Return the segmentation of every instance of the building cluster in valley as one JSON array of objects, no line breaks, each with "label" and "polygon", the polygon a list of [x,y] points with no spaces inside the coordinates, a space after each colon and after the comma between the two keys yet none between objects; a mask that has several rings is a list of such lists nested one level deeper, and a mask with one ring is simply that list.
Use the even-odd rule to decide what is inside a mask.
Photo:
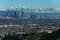
[{"label": "building cluster in valley", "polygon": [[[42,8],[32,9],[26,8],[20,7],[22,8],[12,8],[4,10],[0,10],[0,35],[4,35],[9,33],[10,32],[14,33],[12,32],[14,32],[18,34],[19,33],[27,33],[28,31],[28,33],[32,32],[32,29],[37,29],[38,31],[39,32],[46,32],[51,33],[59,29],[60,29],[60,9],[59,11],[56,7],[55,9],[53,8],[41,9]],[[40,30],[38,30],[38,29],[39,29]]]}]

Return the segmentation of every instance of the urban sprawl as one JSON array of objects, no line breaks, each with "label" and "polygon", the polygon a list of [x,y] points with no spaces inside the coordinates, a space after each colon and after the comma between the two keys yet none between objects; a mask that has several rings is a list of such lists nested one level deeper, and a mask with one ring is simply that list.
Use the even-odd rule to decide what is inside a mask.
[{"label": "urban sprawl", "polygon": [[16,8],[13,7],[5,9],[0,9],[0,35],[4,37],[5,34],[8,34],[8,32],[13,32],[11,33],[15,32],[17,34],[21,33],[19,34],[25,33],[23,34],[32,32],[33,29],[37,29],[39,33],[40,32],[46,32],[51,33],[59,29],[60,29],[60,10],[57,8],[46,8],[42,9],[44,8],[39,8],[31,9],[22,7],[18,8],[14,7]]}]

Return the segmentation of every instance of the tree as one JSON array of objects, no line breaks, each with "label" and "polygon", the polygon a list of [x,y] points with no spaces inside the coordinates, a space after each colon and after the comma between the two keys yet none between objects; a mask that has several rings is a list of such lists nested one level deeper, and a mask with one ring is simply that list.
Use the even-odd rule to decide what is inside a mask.
[{"label": "tree", "polygon": [[7,36],[6,34],[4,38],[1,39],[4,40],[21,40],[19,35],[17,34],[15,34],[11,35],[10,32]]}]

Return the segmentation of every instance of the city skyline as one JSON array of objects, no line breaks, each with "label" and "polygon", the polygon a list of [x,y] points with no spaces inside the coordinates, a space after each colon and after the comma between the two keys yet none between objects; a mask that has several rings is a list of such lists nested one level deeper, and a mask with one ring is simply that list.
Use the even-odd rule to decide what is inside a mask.
[{"label": "city skyline", "polygon": [[23,6],[29,8],[60,8],[60,4],[59,6],[60,2],[60,0],[0,0],[0,8],[6,8],[14,6],[13,7]]}]

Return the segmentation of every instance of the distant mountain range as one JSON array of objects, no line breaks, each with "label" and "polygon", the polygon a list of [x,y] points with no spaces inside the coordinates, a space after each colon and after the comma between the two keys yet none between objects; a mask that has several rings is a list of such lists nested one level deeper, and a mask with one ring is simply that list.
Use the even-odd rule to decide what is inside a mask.
[{"label": "distant mountain range", "polygon": [[47,12],[45,13],[49,12],[47,13],[56,12],[60,12],[60,8],[37,8],[33,9],[22,7],[10,7],[12,8],[0,9],[0,11],[27,11],[32,12],[30,11],[42,13]]}]

